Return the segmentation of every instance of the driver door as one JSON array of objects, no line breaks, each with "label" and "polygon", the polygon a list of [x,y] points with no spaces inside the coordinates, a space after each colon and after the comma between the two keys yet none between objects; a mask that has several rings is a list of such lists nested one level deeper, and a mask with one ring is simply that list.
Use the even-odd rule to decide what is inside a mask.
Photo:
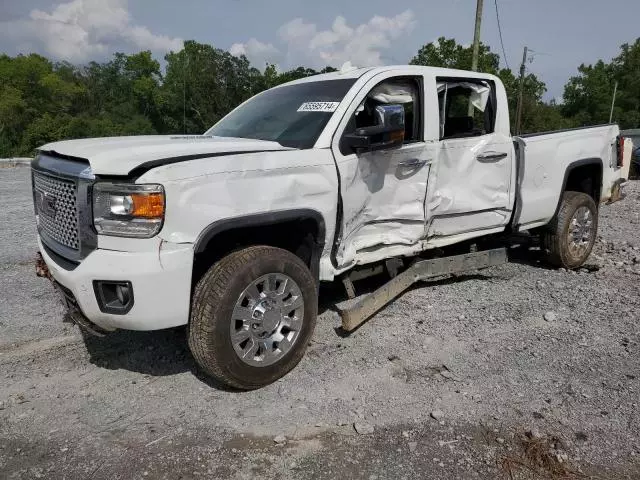
[{"label": "driver door", "polygon": [[[368,263],[392,256],[407,254],[420,250],[420,242],[425,236],[425,201],[428,177],[436,146],[424,142],[424,109],[423,77],[414,75],[396,76],[382,74],[375,77],[360,92],[342,120],[333,141],[332,148],[340,177],[341,217],[338,245],[334,252],[338,268],[342,269],[357,264]],[[375,116],[370,113],[375,104],[403,105],[405,114],[405,138],[401,146],[383,150],[359,152],[350,149],[344,140],[345,136],[362,127],[375,126]]]}]

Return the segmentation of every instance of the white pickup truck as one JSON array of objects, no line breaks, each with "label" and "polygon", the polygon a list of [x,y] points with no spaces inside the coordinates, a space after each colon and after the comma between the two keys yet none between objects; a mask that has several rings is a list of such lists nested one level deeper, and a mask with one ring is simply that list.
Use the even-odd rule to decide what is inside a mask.
[{"label": "white pickup truck", "polygon": [[[188,325],[188,345],[204,372],[226,384],[241,389],[259,388],[287,374],[301,359],[315,327],[319,282],[340,278],[350,283],[350,274],[385,268],[404,283],[384,292],[387,302],[413,281],[428,276],[410,269],[451,245],[471,245],[473,239],[526,230],[541,236],[544,253],[552,265],[575,269],[588,258],[596,236],[599,203],[618,199],[622,185],[619,131],[615,124],[511,138],[506,91],[497,76],[473,72],[413,66],[395,66],[346,70],[302,79],[265,91],[243,103],[201,136],[147,136],[60,141],[42,146],[32,164],[33,190],[41,254],[40,271],[55,281],[74,319],[83,327],[100,334],[117,329],[151,330]],[[496,262],[495,251],[481,258],[475,252],[422,268],[434,273],[488,266]],[[346,323],[350,329],[383,305],[378,300]]]}]

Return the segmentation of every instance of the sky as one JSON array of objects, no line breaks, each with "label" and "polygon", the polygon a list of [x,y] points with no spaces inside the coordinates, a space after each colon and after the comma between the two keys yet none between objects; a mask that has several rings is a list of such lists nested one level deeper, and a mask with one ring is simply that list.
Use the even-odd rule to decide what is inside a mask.
[{"label": "sky", "polygon": [[[245,54],[259,69],[268,62],[277,64],[281,70],[302,65],[314,68],[330,65],[339,68],[346,60],[357,66],[406,64],[422,46],[444,35],[466,45],[472,43],[476,0],[178,0],[0,0],[0,52],[10,54],[37,52],[55,60],[65,60],[80,64],[92,60],[107,60],[115,51],[132,52],[151,50],[160,60],[168,50],[180,50],[183,40],[191,39],[227,50],[234,54]],[[533,51],[526,68],[547,83],[546,99],[561,98],[564,85],[581,63],[593,63],[600,59],[609,60],[618,54],[620,44],[633,42],[640,34],[640,0],[497,0],[508,67],[517,72],[525,44]],[[500,45],[494,0],[485,0],[481,36],[481,40],[501,55],[501,64],[506,66]]]}]

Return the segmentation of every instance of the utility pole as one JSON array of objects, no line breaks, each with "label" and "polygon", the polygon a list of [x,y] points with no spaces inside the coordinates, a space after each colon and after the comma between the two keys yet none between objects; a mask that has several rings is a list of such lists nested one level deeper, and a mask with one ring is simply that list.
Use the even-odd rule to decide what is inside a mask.
[{"label": "utility pole", "polygon": [[520,75],[519,90],[517,107],[516,120],[516,124],[515,133],[516,135],[520,134],[522,113],[523,107],[523,97],[524,83],[526,67],[526,64],[528,49],[525,45],[522,62],[520,69]]},{"label": "utility pole", "polygon": [[473,51],[471,71],[477,71],[478,66],[479,48],[481,28],[482,15],[483,9],[483,0],[477,0],[475,24],[473,44]]},{"label": "utility pole", "polygon": [[[471,71],[477,71],[478,67],[479,48],[481,28],[482,15],[483,7],[483,0],[477,0],[475,23],[473,45]],[[468,116],[471,117],[474,115],[474,107],[470,100],[468,108]]]},{"label": "utility pole", "polygon": [[609,119],[609,122],[611,125],[612,121],[613,114],[615,102],[617,91],[618,85],[618,81],[616,81],[614,86],[614,90],[613,95],[611,107]]},{"label": "utility pole", "polygon": [[184,57],[182,64],[183,68],[183,134],[187,135],[186,134],[186,79],[186,75],[187,59],[188,59],[186,50],[183,47]]}]

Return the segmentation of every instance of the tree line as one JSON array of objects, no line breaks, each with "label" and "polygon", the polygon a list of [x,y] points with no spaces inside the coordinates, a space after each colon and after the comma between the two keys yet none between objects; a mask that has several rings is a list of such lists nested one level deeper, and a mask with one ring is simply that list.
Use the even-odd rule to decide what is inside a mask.
[{"label": "tree line", "polygon": [[[167,53],[165,70],[149,51],[132,54],[116,53],[111,60],[102,63],[94,62],[79,66],[64,62],[55,62],[36,54],[9,56],[0,54],[0,157],[30,155],[38,145],[61,139],[140,134],[202,133],[241,102],[265,89],[299,78],[336,70],[329,66],[320,71],[302,67],[279,73],[273,64],[261,70],[252,65],[245,56],[236,57],[226,51],[193,41],[186,41],[181,51]],[[602,59],[593,65],[581,65],[565,86],[563,104],[544,103],[545,83],[530,72],[525,78],[522,126],[524,132],[548,130],[607,122],[615,81],[619,84],[613,118],[624,128],[640,127],[640,37],[632,44],[623,44],[619,55],[606,64]],[[467,69],[471,66],[471,47],[464,47],[454,40],[442,37],[436,42],[423,46],[413,58],[411,64]],[[499,66],[500,57],[484,45],[480,46],[479,70],[499,76],[507,89],[513,124],[517,99],[518,77],[510,70]]]}]

